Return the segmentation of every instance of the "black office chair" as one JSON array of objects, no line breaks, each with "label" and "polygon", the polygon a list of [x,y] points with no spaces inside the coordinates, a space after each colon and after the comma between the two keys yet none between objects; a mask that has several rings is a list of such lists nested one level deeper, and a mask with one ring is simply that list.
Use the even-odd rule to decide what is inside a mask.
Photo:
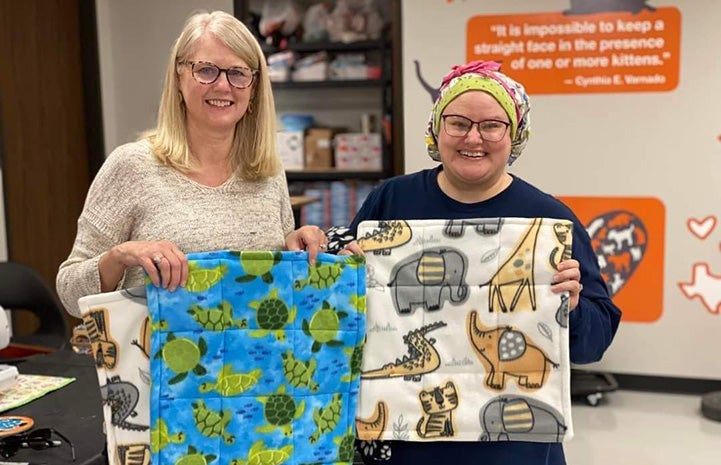
[{"label": "black office chair", "polygon": [[39,326],[34,333],[27,335],[13,335],[10,341],[11,345],[14,343],[44,348],[51,351],[67,347],[69,336],[69,330],[64,315],[63,307],[52,290],[45,282],[33,269],[26,265],[13,262],[0,262],[0,305],[6,310],[26,310],[34,314],[39,319]]}]

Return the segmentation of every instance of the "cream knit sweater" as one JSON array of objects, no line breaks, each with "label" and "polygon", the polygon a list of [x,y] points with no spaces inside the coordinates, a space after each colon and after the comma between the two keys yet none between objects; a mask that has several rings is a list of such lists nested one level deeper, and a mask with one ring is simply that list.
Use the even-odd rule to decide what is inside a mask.
[{"label": "cream knit sweater", "polygon": [[[98,263],[101,255],[117,244],[132,240],[149,241],[167,240],[173,242],[185,253],[226,249],[237,250],[278,250],[284,247],[286,235],[294,229],[294,222],[284,173],[263,181],[252,182],[242,181],[234,176],[220,186],[210,187],[196,183],[176,170],[159,164],[154,160],[149,143],[141,141],[120,146],[110,154],[91,185],[78,225],[76,240],[68,259],[60,265],[56,283],[59,296],[69,313],[80,317],[77,301],[80,297],[100,293]],[[128,288],[143,285],[144,273],[141,267],[130,267],[117,287]]]}]

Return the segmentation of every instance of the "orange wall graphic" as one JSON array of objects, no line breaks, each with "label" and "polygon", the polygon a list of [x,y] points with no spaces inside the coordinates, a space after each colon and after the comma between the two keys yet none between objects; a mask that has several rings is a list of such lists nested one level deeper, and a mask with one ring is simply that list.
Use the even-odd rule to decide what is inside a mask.
[{"label": "orange wall graphic", "polygon": [[502,62],[502,71],[523,83],[530,94],[602,93],[619,92],[653,92],[673,90],[678,85],[680,56],[681,14],[676,7],[660,7],[653,10],[646,9],[636,14],[629,12],[613,12],[568,15],[552,13],[474,16],[467,21],[466,57],[468,61],[482,59]]},{"label": "orange wall graphic", "polygon": [[622,321],[631,322],[652,322],[661,317],[663,310],[665,218],[665,207],[659,199],[651,198],[558,197],[570,207],[588,231],[604,277],[614,301],[623,311]]}]

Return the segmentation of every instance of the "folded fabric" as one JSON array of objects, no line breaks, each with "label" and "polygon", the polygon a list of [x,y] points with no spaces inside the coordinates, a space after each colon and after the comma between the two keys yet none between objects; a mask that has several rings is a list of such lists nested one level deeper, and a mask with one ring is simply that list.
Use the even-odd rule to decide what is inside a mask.
[{"label": "folded fabric", "polygon": [[24,374],[19,374],[16,380],[12,386],[3,390],[0,394],[0,412],[4,412],[24,405],[49,393],[65,386],[75,381],[75,378],[40,375]]},{"label": "folded fabric", "polygon": [[358,429],[358,437],[365,440],[450,441],[518,441],[559,442],[573,437],[570,403],[570,367],[568,343],[568,294],[553,294],[550,289],[559,261],[571,258],[571,221],[542,218],[488,218],[459,220],[365,221],[358,226],[358,243],[367,252],[367,338],[362,366]]},{"label": "folded fabric", "polygon": [[150,399],[152,464],[206,463],[210,465],[271,464],[350,463],[353,457],[354,421],[359,387],[360,361],[365,331],[365,265],[362,257],[320,254],[315,265],[309,266],[306,252],[244,252],[216,251],[189,255],[189,274],[186,287],[172,292],[149,285],[147,291],[152,332],[150,345],[152,382]]},{"label": "folded fabric", "polygon": [[82,297],[78,302],[83,318],[83,323],[89,336],[98,376],[102,400],[109,465],[148,464],[150,460],[149,421],[150,417],[149,400],[150,391],[149,354],[150,334],[148,326],[148,315],[144,287]]}]

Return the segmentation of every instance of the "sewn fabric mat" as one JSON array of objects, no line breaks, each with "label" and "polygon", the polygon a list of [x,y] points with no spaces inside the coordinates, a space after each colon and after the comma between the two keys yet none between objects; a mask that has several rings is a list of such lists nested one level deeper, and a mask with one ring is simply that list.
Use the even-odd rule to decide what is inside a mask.
[{"label": "sewn fabric mat", "polygon": [[140,287],[126,290],[87,296],[77,300],[84,319],[83,323],[88,333],[95,362],[103,404],[104,425],[109,465],[148,464],[150,459],[149,419],[150,373],[149,354],[150,336],[145,288]]},{"label": "sewn fabric mat", "polygon": [[0,393],[0,412],[2,412],[24,405],[49,393],[65,386],[75,381],[75,378],[27,374],[19,374],[16,383]]},{"label": "sewn fabric mat", "polygon": [[557,219],[489,218],[460,220],[364,221],[358,228],[359,243],[367,255],[367,337],[362,366],[361,394],[358,411],[358,437],[365,440],[449,441],[516,441],[559,442],[573,437],[570,396],[570,367],[568,341],[568,294],[554,294],[549,290],[559,261],[571,258],[572,222]]},{"label": "sewn fabric mat", "polygon": [[365,266],[363,257],[320,254],[315,265],[309,266],[306,252],[242,252],[219,251],[189,255],[189,277],[186,287],[172,292],[149,285],[146,290],[151,318],[151,366],[152,380],[150,408],[152,463],[156,465],[175,465],[184,459],[189,463],[228,464],[304,464],[351,463],[353,455],[354,421],[359,387],[360,362],[365,331]]}]

